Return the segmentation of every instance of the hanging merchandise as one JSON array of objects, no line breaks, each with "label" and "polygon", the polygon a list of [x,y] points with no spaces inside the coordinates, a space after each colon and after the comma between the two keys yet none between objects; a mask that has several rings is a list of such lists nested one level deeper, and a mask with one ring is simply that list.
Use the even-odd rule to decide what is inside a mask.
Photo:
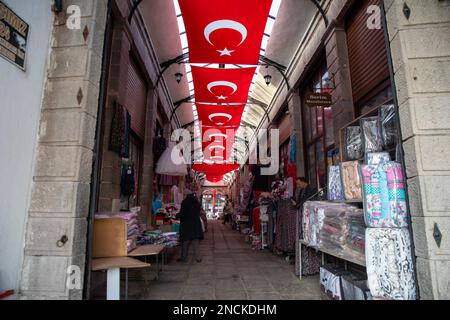
[{"label": "hanging merchandise", "polygon": [[366,231],[366,262],[369,288],[373,297],[377,298],[399,300],[416,300],[416,288],[414,276],[414,270],[409,232],[407,228],[399,229],[377,228],[368,228]]},{"label": "hanging merchandise", "polygon": [[396,117],[396,112],[395,107],[392,103],[391,105],[385,105],[381,107],[380,114],[381,128],[383,144],[385,149],[389,149],[394,148],[398,141],[398,131]]},{"label": "hanging merchandise", "polygon": [[179,146],[172,142],[170,142],[168,147],[157,162],[156,171],[157,174],[173,176],[184,176],[188,174],[187,167]]},{"label": "hanging merchandise", "polygon": [[161,136],[157,136],[157,137],[153,139],[153,144],[152,149],[154,157],[154,161],[157,162],[163,153],[166,148],[166,139]]},{"label": "hanging merchandise", "polygon": [[387,162],[376,166],[370,165],[365,165],[361,166],[361,170],[363,178],[364,188],[364,202],[366,223],[368,227],[387,228],[400,228],[408,226],[408,217],[406,197],[405,181],[401,165],[395,162]]},{"label": "hanging merchandise", "polygon": [[342,185],[343,187],[345,200],[362,200],[362,191],[360,175],[359,170],[359,161],[351,161],[349,162],[344,162],[340,164],[342,180]]},{"label": "hanging merchandise", "polygon": [[381,152],[379,153],[367,153],[365,157],[365,163],[368,165],[377,165],[391,161],[390,156],[388,152]]},{"label": "hanging merchandise", "polygon": [[371,117],[367,118],[364,118],[360,120],[361,127],[363,140],[364,150],[365,153],[372,152],[378,152],[383,150],[383,143],[380,126],[380,119],[377,117]]},{"label": "hanging merchandise", "polygon": [[341,176],[340,167],[338,166],[330,166],[328,170],[328,200],[333,201],[339,201],[344,200],[344,196],[342,186],[342,180]]},{"label": "hanging merchandise", "polygon": [[120,186],[122,196],[129,197],[134,194],[135,188],[135,179],[134,168],[132,163],[128,161],[124,161],[122,165],[121,174],[121,182]]},{"label": "hanging merchandise", "polygon": [[345,156],[347,160],[357,160],[362,158],[364,154],[362,142],[361,131],[361,126],[350,126],[345,129]]},{"label": "hanging merchandise", "polygon": [[109,146],[109,150],[116,152],[121,157],[127,158],[129,154],[129,135],[131,124],[131,117],[129,113],[123,106],[116,102],[115,101],[113,116],[111,124]]},{"label": "hanging merchandise", "polygon": [[290,147],[290,163],[295,164],[296,164],[296,138],[294,133],[291,138]]}]

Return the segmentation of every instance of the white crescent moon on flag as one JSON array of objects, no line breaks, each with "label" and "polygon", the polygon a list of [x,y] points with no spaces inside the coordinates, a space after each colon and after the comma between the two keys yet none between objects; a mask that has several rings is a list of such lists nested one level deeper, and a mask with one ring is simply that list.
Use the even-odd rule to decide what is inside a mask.
[{"label": "white crescent moon on flag", "polygon": [[219,145],[215,145],[207,147],[211,150],[218,149],[224,150],[227,149],[223,146]]},{"label": "white crescent moon on flag", "polygon": [[215,133],[211,134],[208,136],[209,138],[210,141],[212,137],[222,137],[226,139],[227,137],[227,135],[222,133]]},{"label": "white crescent moon on flag", "polygon": [[227,81],[216,81],[209,83],[207,86],[208,90],[213,94],[212,90],[214,87],[223,86],[231,88],[234,91],[230,94],[234,94],[236,92],[238,87],[237,86],[235,83]]},{"label": "white crescent moon on flag", "polygon": [[224,29],[231,29],[236,31],[240,33],[242,38],[240,44],[239,42],[238,46],[242,44],[245,40],[247,36],[247,30],[245,26],[238,22],[231,20],[219,20],[212,22],[207,25],[204,30],[204,35],[207,41],[212,45],[214,44],[210,41],[210,37],[211,33],[217,30]]},{"label": "white crescent moon on flag", "polygon": [[226,117],[228,119],[227,122],[231,120],[232,118],[233,117],[229,114],[225,113],[213,113],[208,116],[209,120],[214,122],[216,121],[213,121],[213,118],[220,117]]}]

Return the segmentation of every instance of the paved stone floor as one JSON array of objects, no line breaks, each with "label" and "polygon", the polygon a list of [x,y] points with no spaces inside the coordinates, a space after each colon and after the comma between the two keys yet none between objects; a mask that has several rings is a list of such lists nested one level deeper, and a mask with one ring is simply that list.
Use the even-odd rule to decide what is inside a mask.
[{"label": "paved stone floor", "polygon": [[234,230],[228,225],[224,225],[216,221],[209,221],[209,229],[200,245],[203,258],[201,263],[195,262],[190,251],[191,262],[187,263],[181,263],[175,262],[179,255],[178,249],[169,255],[168,263],[160,274],[159,280],[149,280],[155,278],[153,273],[138,271],[130,272],[129,293],[129,299],[175,299],[208,300],[221,299],[254,300],[258,299],[269,300],[287,299],[300,300],[312,300],[327,299],[320,291],[318,276],[304,277],[301,281],[294,275],[294,267],[283,259],[267,251],[258,251],[252,250],[250,244],[245,243],[243,235]]}]

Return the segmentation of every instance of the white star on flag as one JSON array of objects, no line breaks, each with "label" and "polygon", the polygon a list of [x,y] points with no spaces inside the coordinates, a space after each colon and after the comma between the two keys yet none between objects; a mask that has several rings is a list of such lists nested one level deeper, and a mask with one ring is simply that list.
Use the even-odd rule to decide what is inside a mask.
[{"label": "white star on flag", "polygon": [[231,56],[231,53],[235,51],[233,50],[229,50],[226,48],[222,49],[224,50],[218,50],[216,51],[220,53],[220,56],[225,56],[223,55]]},{"label": "white star on flag", "polygon": [[218,96],[217,99],[221,100],[225,100],[227,98],[225,96],[221,95],[222,96]]}]

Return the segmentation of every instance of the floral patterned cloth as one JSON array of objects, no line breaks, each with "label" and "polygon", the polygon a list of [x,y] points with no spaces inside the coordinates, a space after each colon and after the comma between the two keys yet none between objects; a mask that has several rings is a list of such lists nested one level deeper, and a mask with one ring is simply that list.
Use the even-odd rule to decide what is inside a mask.
[{"label": "floral patterned cloth", "polygon": [[340,167],[338,166],[331,166],[329,167],[328,176],[328,200],[333,201],[344,200],[344,196],[343,192],[341,176]]},{"label": "floral patterned cloth", "polygon": [[365,219],[367,227],[392,228],[400,228],[408,226],[408,214],[407,209],[405,183],[401,165],[395,162],[389,162],[378,165],[363,165],[361,169],[363,177],[364,189]]},{"label": "floral patterned cloth", "polygon": [[416,288],[410,238],[408,229],[369,228],[366,231],[366,263],[368,278],[368,282],[372,297],[397,300],[416,300]]}]

